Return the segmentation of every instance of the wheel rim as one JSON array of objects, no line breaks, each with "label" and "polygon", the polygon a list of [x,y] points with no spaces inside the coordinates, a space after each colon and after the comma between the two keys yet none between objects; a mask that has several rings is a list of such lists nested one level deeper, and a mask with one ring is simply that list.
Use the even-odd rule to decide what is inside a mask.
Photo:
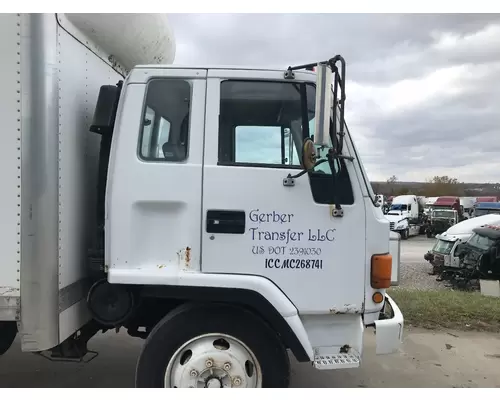
[{"label": "wheel rim", "polygon": [[217,333],[212,333],[196,337],[183,344],[175,353],[167,365],[164,382],[166,388],[262,388],[262,374],[260,364],[251,350],[241,341],[229,335]]}]

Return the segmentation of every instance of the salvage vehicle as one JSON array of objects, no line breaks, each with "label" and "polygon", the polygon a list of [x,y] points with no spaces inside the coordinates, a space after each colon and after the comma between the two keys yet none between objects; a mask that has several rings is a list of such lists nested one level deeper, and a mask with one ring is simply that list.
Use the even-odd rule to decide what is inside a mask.
[{"label": "salvage vehicle", "polygon": [[450,209],[433,209],[429,218],[426,223],[425,234],[429,239],[437,234],[445,232],[448,229],[459,222],[459,219],[457,211]]},{"label": "salvage vehicle", "polygon": [[443,270],[449,268],[460,268],[460,260],[457,253],[457,249],[459,244],[467,241],[473,235],[473,229],[488,224],[500,224],[500,214],[490,214],[465,220],[450,227],[446,232],[436,235],[436,241],[432,249],[424,255],[424,259],[432,265],[432,271],[431,275],[440,275]]},{"label": "salvage vehicle", "polygon": [[102,331],[124,329],[130,335],[144,340],[135,371],[135,387],[176,388],[242,388],[287,387],[291,378],[289,353],[316,370],[359,368],[365,347],[365,330],[375,328],[375,354],[396,353],[402,343],[404,316],[386,291],[399,275],[399,236],[392,238],[387,220],[378,206],[360,155],[344,119],[346,96],[346,62],[342,56],[279,69],[172,64],[175,56],[175,38],[165,14],[0,14],[0,109],[2,125],[0,152],[2,192],[0,199],[1,234],[0,249],[0,348],[6,352],[18,334],[21,351],[43,355],[54,361],[86,361],[96,355],[86,346],[92,337]]},{"label": "salvage vehicle", "polygon": [[451,281],[453,285],[462,289],[466,289],[479,280],[500,280],[500,224],[488,224],[473,229],[473,234],[466,242],[458,245],[457,252],[460,262],[460,267],[444,269],[442,273],[443,279]]}]

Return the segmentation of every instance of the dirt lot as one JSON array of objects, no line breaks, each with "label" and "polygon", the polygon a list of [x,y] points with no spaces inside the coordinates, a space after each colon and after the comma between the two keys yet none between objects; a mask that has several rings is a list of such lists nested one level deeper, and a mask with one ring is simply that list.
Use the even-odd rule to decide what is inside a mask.
[{"label": "dirt lot", "polygon": [[[444,332],[435,332],[420,330],[407,331],[401,353],[384,356],[374,356],[374,338],[373,331],[369,329],[366,333],[366,346],[362,365],[359,369],[330,371],[317,371],[307,364],[293,363],[291,387],[489,387],[500,387],[500,339],[497,335],[480,333]],[[99,356],[88,364],[66,364],[50,362],[38,356],[20,353],[17,342],[0,360],[0,387],[134,387],[135,362],[140,350],[141,340],[128,337],[125,333],[109,333],[95,338],[90,342],[90,348],[100,352]]]}]

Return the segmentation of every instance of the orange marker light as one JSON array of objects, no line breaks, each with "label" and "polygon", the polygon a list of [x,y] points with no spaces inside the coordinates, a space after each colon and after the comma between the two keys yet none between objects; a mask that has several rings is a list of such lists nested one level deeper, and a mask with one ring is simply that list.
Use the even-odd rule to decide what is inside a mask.
[{"label": "orange marker light", "polygon": [[379,292],[375,292],[372,297],[373,302],[377,304],[379,304],[383,302],[384,300],[384,296],[383,294]]},{"label": "orange marker light", "polygon": [[388,289],[391,285],[392,263],[392,254],[379,254],[377,255],[373,255],[371,261],[371,287],[375,289]]}]

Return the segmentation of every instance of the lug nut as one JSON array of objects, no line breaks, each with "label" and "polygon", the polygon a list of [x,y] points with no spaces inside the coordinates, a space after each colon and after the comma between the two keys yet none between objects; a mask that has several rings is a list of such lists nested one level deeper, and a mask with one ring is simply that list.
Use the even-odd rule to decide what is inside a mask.
[{"label": "lug nut", "polygon": [[235,386],[240,386],[241,384],[241,379],[239,377],[235,377],[233,382]]},{"label": "lug nut", "polygon": [[210,368],[211,367],[213,366],[213,361],[209,359],[206,361],[206,367]]},{"label": "lug nut", "polygon": [[190,375],[192,377],[196,377],[198,374],[199,373],[195,370],[191,370]]},{"label": "lug nut", "polygon": [[229,371],[231,368],[231,364],[228,362],[227,361],[224,365],[224,369],[225,371]]}]

